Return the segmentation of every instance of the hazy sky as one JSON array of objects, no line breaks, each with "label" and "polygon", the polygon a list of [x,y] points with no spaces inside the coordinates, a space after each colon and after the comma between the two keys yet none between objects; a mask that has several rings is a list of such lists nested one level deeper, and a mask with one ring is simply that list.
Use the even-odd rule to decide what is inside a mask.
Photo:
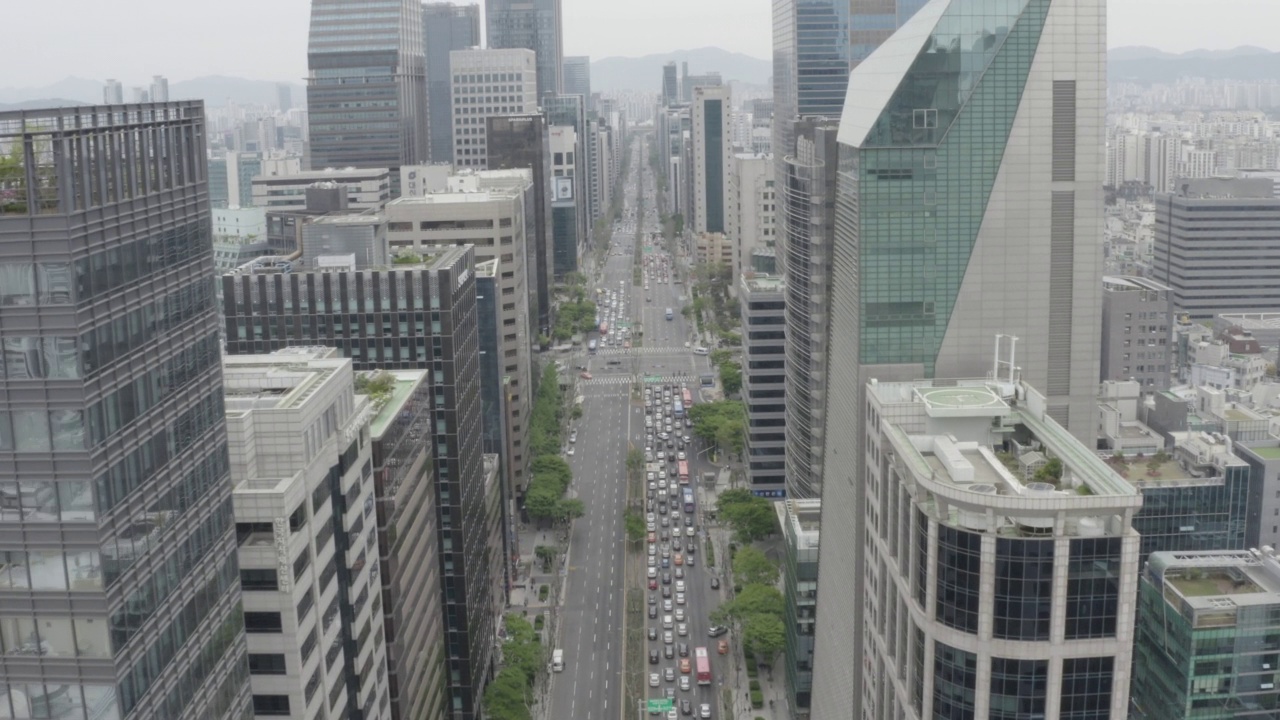
[{"label": "hazy sky", "polygon": [[[0,61],[0,87],[42,86],[72,75],[95,79],[117,77],[127,85],[141,85],[153,74],[164,74],[174,81],[215,74],[300,82],[304,74],[309,0],[3,0],[5,61]],[[566,54],[599,57],[618,55],[632,56],[713,45],[763,58],[770,57],[770,0],[564,0]],[[1275,0],[1109,0],[1109,46],[1149,45],[1172,51],[1254,45],[1280,50],[1274,31],[1280,24],[1280,3]]]}]

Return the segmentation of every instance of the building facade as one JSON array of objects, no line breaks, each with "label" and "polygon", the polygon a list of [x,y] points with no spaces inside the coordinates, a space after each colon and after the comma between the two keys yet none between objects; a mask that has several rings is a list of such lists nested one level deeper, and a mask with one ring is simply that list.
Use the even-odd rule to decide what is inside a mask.
[{"label": "building facade", "polygon": [[454,165],[458,167],[487,169],[486,119],[493,116],[534,114],[538,112],[537,77],[534,52],[522,49],[472,49],[452,51],[450,55],[452,77]]},{"label": "building facade", "polygon": [[733,277],[738,277],[750,270],[752,253],[758,249],[775,248],[777,204],[773,175],[772,156],[749,153],[734,153],[730,157],[726,199],[726,233],[734,247]]},{"label": "building facade", "polygon": [[493,577],[494,555],[502,550],[489,544],[488,500],[481,443],[464,441],[482,435],[473,250],[465,247],[451,247],[424,254],[420,264],[399,264],[380,270],[282,273],[271,271],[256,274],[249,268],[222,277],[228,354],[259,353],[299,344],[335,346],[343,356],[352,359],[356,370],[431,370],[430,394],[434,397],[435,425],[428,444],[434,484],[441,597],[446,666],[442,681],[446,707],[457,720],[477,719],[485,684],[491,676],[498,609],[492,603],[502,579]]},{"label": "building facade", "polygon": [[1157,194],[1153,256],[1153,278],[1170,287],[1174,310],[1197,319],[1209,319],[1220,313],[1280,310],[1280,199],[1275,197],[1272,180],[1264,178],[1177,180],[1173,192]]},{"label": "building facade", "polygon": [[454,162],[452,77],[450,51],[482,46],[479,5],[456,5],[450,2],[429,2],[423,4],[423,32],[425,47],[428,119],[429,158],[432,163],[450,163]]},{"label": "building facade", "polygon": [[489,168],[493,170],[528,168],[533,183],[532,208],[526,209],[526,215],[530,286],[530,315],[535,319],[539,334],[548,334],[552,324],[553,254],[551,206],[552,193],[550,141],[545,117],[540,114],[493,117],[487,118],[486,133]]},{"label": "building facade", "polygon": [[[861,681],[862,704],[870,717],[1126,717],[1134,633],[1133,607],[1139,572],[1139,536],[1129,521],[1142,504],[1142,496],[1109,466],[1050,417],[1047,400],[1026,382],[872,382],[867,388],[867,504],[876,517],[866,525],[869,533],[865,604],[867,668]],[[1026,476],[1020,462],[1030,452],[1048,459],[1040,471]],[[815,679],[815,717],[820,717],[826,701]],[[828,599],[824,594],[817,632],[819,653]],[[824,551],[834,525],[824,516],[821,537]],[[827,568],[823,565],[819,588],[825,590]],[[832,668],[824,662],[814,667],[823,674]]]},{"label": "building facade", "polygon": [[334,183],[346,189],[347,209],[360,211],[379,208],[391,198],[391,172],[386,168],[333,168],[267,176],[257,176],[252,181],[252,204],[273,211],[301,211],[306,209],[308,189],[320,184]]},{"label": "building facade", "polygon": [[814,715],[820,717],[862,716],[864,696],[875,696],[852,671],[863,663],[866,580],[871,574],[865,540],[877,512],[867,497],[866,469],[847,458],[863,458],[866,382],[986,376],[998,360],[1019,367],[1028,383],[1044,392],[1048,415],[1092,447],[1096,440],[1100,317],[1104,75],[1103,48],[1097,43],[1106,17],[1100,0],[1037,0],[996,7],[952,0],[928,3],[852,72],[838,136],[840,155],[832,262],[830,353],[827,412],[824,456],[822,569],[814,683]]},{"label": "building facade", "polygon": [[312,0],[308,45],[307,116],[311,167],[372,167],[395,168],[428,160],[426,77],[421,0]]},{"label": "building facade", "polygon": [[1102,291],[1101,380],[1134,380],[1141,385],[1147,394],[1168,388],[1174,367],[1169,346],[1172,308],[1169,288],[1149,278],[1109,276],[1103,278]]},{"label": "building facade", "polygon": [[804,499],[821,497],[827,392],[831,281],[831,255],[834,237],[834,212],[838,159],[836,136],[838,128],[836,120],[801,120],[794,131],[796,153],[785,159],[785,176],[776,193],[780,209],[776,215],[780,231],[778,264],[785,269],[786,355],[786,497]]},{"label": "building facade", "polygon": [[78,717],[243,719],[252,715],[235,541],[206,179],[205,112],[201,102],[0,112],[0,145],[17,149],[17,167],[0,181],[0,486],[6,499],[0,545],[6,559],[0,582],[0,625],[6,650],[0,715]]},{"label": "building facade", "polygon": [[730,91],[728,86],[698,86],[694,88],[692,106],[692,159],[693,172],[688,176],[692,183],[692,200],[693,222],[685,225],[698,233],[726,233],[726,198],[727,180],[730,170]]},{"label": "building facade", "polygon": [[789,499],[775,504],[786,550],[782,580],[784,587],[786,639],[785,654],[788,700],[797,715],[807,715],[811,702],[818,566],[819,528],[822,501],[814,499]]},{"label": "building facade", "polygon": [[1280,633],[1280,562],[1273,551],[1154,553],[1144,570],[1139,589],[1132,718],[1207,718],[1215,720],[1271,716],[1280,711],[1280,695],[1276,691],[1277,674],[1275,637]]},{"label": "building facade", "polygon": [[563,81],[561,93],[568,95],[581,95],[588,104],[588,110],[594,110],[590,78],[590,58],[586,56],[565,56],[563,60]]},{"label": "building facade", "polygon": [[296,348],[268,355],[230,356],[224,359],[226,408],[240,568],[255,715],[297,718],[346,715],[370,720],[391,718],[378,564],[370,557],[378,544],[374,523],[365,523],[365,509],[375,505],[368,423],[373,412],[370,398],[356,394],[350,359],[338,358],[332,348]]},{"label": "building facade", "polygon": [[742,396],[746,405],[747,429],[746,453],[749,488],[756,495],[776,498],[785,496],[785,368],[784,313],[785,285],[781,279],[748,273],[740,277],[739,297],[743,339]]},{"label": "building facade", "polygon": [[563,93],[563,40],[562,29],[563,17],[561,0],[485,0],[486,35],[488,47],[496,49],[527,49],[537,54],[537,98]]}]

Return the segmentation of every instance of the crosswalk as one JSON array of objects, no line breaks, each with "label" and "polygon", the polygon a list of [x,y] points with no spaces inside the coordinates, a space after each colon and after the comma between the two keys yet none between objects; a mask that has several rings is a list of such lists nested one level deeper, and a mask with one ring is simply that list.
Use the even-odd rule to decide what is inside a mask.
[{"label": "crosswalk", "polygon": [[594,377],[590,380],[582,380],[581,384],[587,386],[620,385],[627,385],[639,382],[651,384],[659,384],[689,382],[694,379],[687,375],[648,375],[640,376],[628,374],[611,374]]},{"label": "crosswalk", "polygon": [[621,355],[656,355],[687,354],[688,350],[684,348],[672,346],[667,347],[659,346],[644,346],[637,348],[632,348],[628,349],[612,347],[608,347],[597,350],[597,354],[602,356]]}]

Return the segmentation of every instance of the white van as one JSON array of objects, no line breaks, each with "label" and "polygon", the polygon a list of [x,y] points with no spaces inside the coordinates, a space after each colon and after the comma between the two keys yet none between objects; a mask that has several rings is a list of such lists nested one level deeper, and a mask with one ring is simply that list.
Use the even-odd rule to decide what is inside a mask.
[{"label": "white van", "polygon": [[560,672],[564,670],[564,657],[562,649],[557,648],[553,650],[552,661],[552,670],[555,672]]},{"label": "white van", "polygon": [[705,347],[700,346],[693,348],[693,353],[697,355],[709,355],[709,349]]}]

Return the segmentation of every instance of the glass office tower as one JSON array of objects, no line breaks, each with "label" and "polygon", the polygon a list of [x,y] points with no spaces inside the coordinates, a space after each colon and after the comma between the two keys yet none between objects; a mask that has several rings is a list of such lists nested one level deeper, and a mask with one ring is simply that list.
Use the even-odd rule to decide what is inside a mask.
[{"label": "glass office tower", "polygon": [[450,67],[450,51],[481,46],[479,5],[455,5],[446,1],[423,4],[423,32],[425,47],[430,158],[433,163],[452,162],[454,157],[453,139],[452,82]]},{"label": "glass office tower", "polygon": [[226,438],[206,167],[204,107],[199,101],[0,112],[0,474],[0,644],[5,655],[0,690],[0,718],[251,718],[250,699]]},{"label": "glass office tower", "polygon": [[488,47],[494,49],[522,48],[534,51],[537,57],[537,89],[539,101],[546,96],[561,94],[563,85],[562,0],[485,0],[486,31]]}]

